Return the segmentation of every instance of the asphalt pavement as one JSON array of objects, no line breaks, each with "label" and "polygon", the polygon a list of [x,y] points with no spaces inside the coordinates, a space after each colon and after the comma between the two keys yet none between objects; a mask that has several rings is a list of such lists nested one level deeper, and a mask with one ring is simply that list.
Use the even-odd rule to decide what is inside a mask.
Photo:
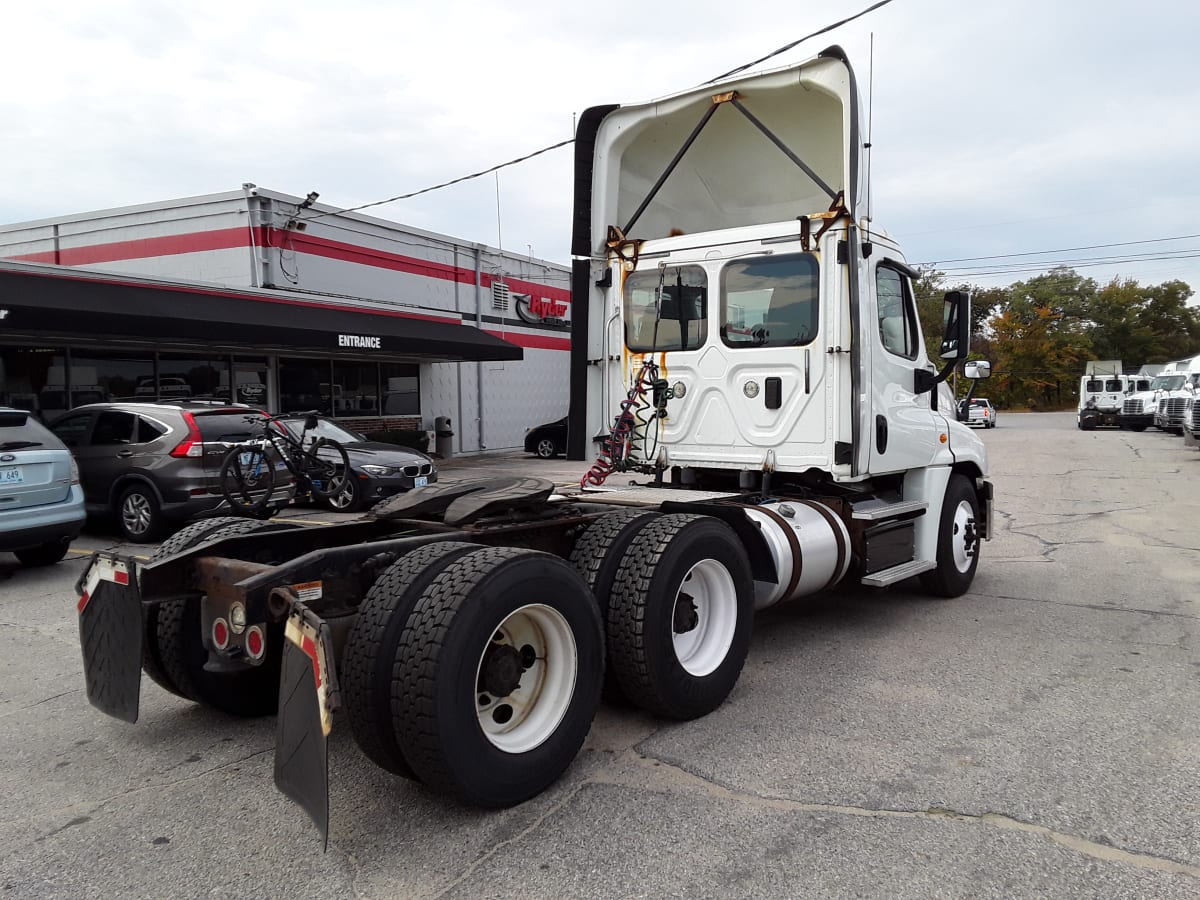
[{"label": "asphalt pavement", "polygon": [[[1200,620],[1195,513],[1200,506],[1200,453],[1159,432],[1077,431],[1072,414],[1001,414],[998,428],[986,432],[996,496],[997,539],[986,544],[973,590],[955,601],[929,599],[911,582],[886,591],[850,589],[760,615],[747,668],[726,704],[698,722],[668,723],[627,708],[604,706],[578,759],[553,789],[513,810],[483,811],[459,807],[369,764],[341,722],[331,735],[331,841],[326,854],[307,818],[271,786],[274,720],[233,720],[177,699],[144,679],[141,720],[133,727],[104,717],[84,699],[72,585],[92,548],[118,545],[104,530],[86,533],[69,559],[50,569],[26,570],[0,556],[0,897],[802,897],[1199,897],[1200,888]],[[443,479],[521,471],[574,483],[586,466],[510,453],[443,461]],[[284,518],[334,522],[345,516],[294,508]],[[153,547],[124,547],[146,557]]]}]

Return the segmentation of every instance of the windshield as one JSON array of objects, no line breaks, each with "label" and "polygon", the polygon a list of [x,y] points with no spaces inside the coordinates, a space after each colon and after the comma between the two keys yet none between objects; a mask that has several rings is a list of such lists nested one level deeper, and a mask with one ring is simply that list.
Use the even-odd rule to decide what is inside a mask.
[{"label": "windshield", "polygon": [[1151,384],[1151,389],[1172,391],[1180,389],[1183,385],[1185,381],[1185,375],[1162,375],[1154,378]]},{"label": "windshield", "polygon": [[[340,443],[348,443],[364,441],[366,439],[361,435],[342,427],[327,419],[318,419],[316,427],[310,428],[304,436],[305,441],[310,441],[319,438],[331,439]],[[304,418],[292,418],[282,420],[285,425],[295,438],[299,440],[304,429]]]}]

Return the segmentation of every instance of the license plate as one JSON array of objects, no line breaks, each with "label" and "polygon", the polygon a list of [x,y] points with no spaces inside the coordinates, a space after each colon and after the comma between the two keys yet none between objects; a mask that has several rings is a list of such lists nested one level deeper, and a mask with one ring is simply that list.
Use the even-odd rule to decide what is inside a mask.
[{"label": "license plate", "polygon": [[0,483],[7,484],[12,484],[23,483],[24,480],[22,470],[16,467],[0,469]]},{"label": "license plate", "polygon": [[414,487],[423,487],[428,485],[428,476],[418,476],[414,478]]}]

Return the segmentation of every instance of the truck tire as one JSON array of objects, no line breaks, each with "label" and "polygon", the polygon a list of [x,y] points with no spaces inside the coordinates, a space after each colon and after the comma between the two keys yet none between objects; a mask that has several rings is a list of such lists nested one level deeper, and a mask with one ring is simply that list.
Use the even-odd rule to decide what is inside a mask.
[{"label": "truck tire", "polygon": [[[599,606],[600,614],[607,627],[607,616],[613,584],[622,559],[629,545],[645,526],[659,515],[655,510],[634,508],[609,513],[592,523],[576,543],[569,557],[569,561],[592,591]],[[610,665],[606,668],[602,697],[611,702],[619,702],[627,700]]]},{"label": "truck tire", "polygon": [[[202,543],[211,534],[230,524],[246,521],[238,517],[215,517],[201,520],[186,526],[161,544],[151,556],[151,561],[155,562]],[[144,631],[142,661],[142,669],[151,680],[170,693],[188,699],[168,676],[162,666],[158,644],[157,629],[159,604],[146,608],[144,616]]]},{"label": "truck tire", "polygon": [[373,584],[359,608],[358,616],[347,640],[340,669],[342,693],[354,738],[365,755],[379,766],[395,774],[411,778],[416,777],[397,743],[393,726],[391,706],[392,673],[398,645],[416,600],[438,574],[460,556],[479,549],[479,545],[460,542],[439,542],[413,550],[388,567]]},{"label": "truck tire", "polygon": [[[236,716],[251,717],[273,714],[277,710],[280,667],[284,639],[282,623],[267,623],[266,628],[266,656],[261,664],[235,672],[215,673],[203,669],[209,655],[200,636],[201,597],[193,595],[161,602],[157,609],[153,647],[162,673],[172,686],[167,689],[184,698]],[[267,523],[249,519],[239,518],[196,539],[194,543],[238,535],[273,526]]]},{"label": "truck tire", "polygon": [[734,531],[716,518],[699,515],[672,514],[661,516],[645,526],[622,559],[611,594],[607,626],[609,664],[626,696],[635,704],[658,715],[684,720],[699,717],[718,707],[736,684],[749,649],[754,611],[754,591],[749,559]]},{"label": "truck tire", "polygon": [[480,549],[459,558],[441,572],[417,600],[397,652],[392,687],[392,712],[397,743],[417,776],[429,786],[476,806],[499,808],[516,805],[542,792],[566,770],[584,741],[599,702],[604,663],[603,628],[593,596],[568,562],[540,551],[495,547]]},{"label": "truck tire", "polygon": [[973,580],[978,564],[980,541],[976,526],[979,516],[978,499],[970,481],[962,475],[953,474],[948,483],[940,516],[937,546],[937,568],[921,574],[920,579],[926,590],[934,595],[949,598],[960,596],[968,590]]}]

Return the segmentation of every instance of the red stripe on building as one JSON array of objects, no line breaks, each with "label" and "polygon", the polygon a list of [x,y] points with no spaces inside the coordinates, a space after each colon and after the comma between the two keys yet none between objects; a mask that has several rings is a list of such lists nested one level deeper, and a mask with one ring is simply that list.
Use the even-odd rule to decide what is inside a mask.
[{"label": "red stripe on building", "polygon": [[[14,260],[70,266],[85,266],[91,264],[229,249],[250,248],[250,228],[230,228],[50,250],[9,257]],[[476,282],[474,270],[285,230],[255,228],[254,239],[258,246],[293,251],[345,262],[472,285]],[[569,303],[571,291],[506,276],[505,281],[512,291]],[[490,289],[497,277],[487,273],[479,273],[482,287]]]},{"label": "red stripe on building", "polygon": [[553,337],[546,335],[525,333],[510,331],[503,332],[491,329],[483,329],[489,334],[505,341],[522,347],[536,349],[560,350],[564,351],[571,350],[570,337]]},{"label": "red stripe on building", "polygon": [[249,247],[249,228],[231,228],[226,229],[115,242],[75,247],[64,247],[57,250],[44,251],[10,257],[15,260],[71,266],[83,266],[97,263],[168,256],[188,253]]}]

